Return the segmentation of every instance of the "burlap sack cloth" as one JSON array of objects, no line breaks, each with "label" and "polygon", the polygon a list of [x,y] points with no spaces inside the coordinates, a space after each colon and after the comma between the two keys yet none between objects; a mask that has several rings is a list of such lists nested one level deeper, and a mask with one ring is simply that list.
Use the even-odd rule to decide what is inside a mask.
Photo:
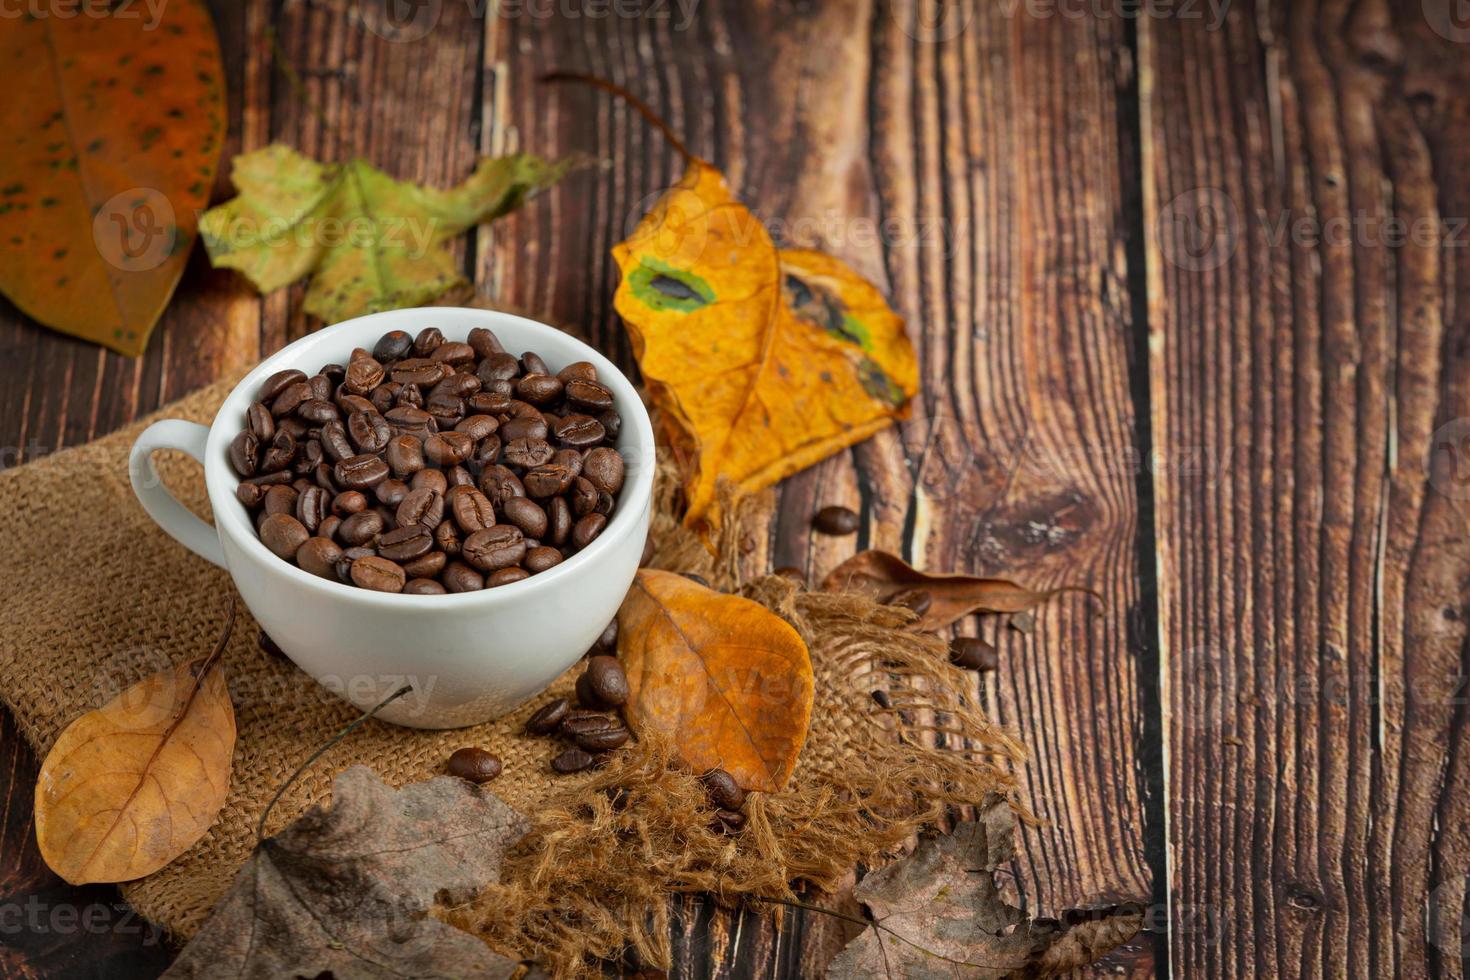
[{"label": "burlap sack cloth", "polygon": [[[872,862],[952,804],[976,803],[991,791],[1011,792],[1020,745],[987,721],[937,639],[902,630],[910,614],[857,597],[808,593],[775,576],[739,584],[728,552],[714,559],[671,520],[667,479],[655,517],[656,566],[702,573],[763,603],[791,622],[809,643],[816,691],[810,734],[790,786],[781,794],[751,796],[746,831],[733,839],[709,831],[710,809],[695,779],[668,763],[668,747],[643,741],[618,752],[601,771],[565,778],[548,770],[558,743],[520,734],[525,719],[550,693],[497,721],[469,730],[427,733],[370,722],[327,753],[286,793],[268,825],[273,832],[328,794],[334,774],[355,763],[367,764],[394,786],[443,773],[447,755],[465,745],[485,745],[506,763],[492,790],[533,819],[533,829],[508,862],[503,883],[445,917],[511,955],[537,960],[559,973],[582,973],[591,957],[616,957],[631,949],[645,965],[667,965],[669,893],[699,891],[730,902],[746,896],[786,896],[792,880],[830,885],[860,862]],[[136,502],[127,480],[127,450],[145,422],[91,443],[0,474],[0,537],[10,550],[0,576],[0,695],[41,758],[67,723],[162,667],[206,654],[221,629],[232,585],[227,574],[189,553],[155,526]],[[243,609],[224,659],[239,724],[231,790],[217,823],[191,850],[155,874],[122,887],[139,912],[184,940],[200,927],[254,846],[256,824],[268,800],[300,762],[358,714],[296,668],[258,649],[256,629]],[[164,481],[186,505],[207,516],[201,469],[181,454],[158,455]],[[158,415],[208,422],[231,385],[221,382],[173,404]],[[605,788],[626,787],[628,805],[614,809]],[[570,695],[573,675],[567,674],[550,691]],[[887,690],[892,706],[881,707],[871,693]]]}]

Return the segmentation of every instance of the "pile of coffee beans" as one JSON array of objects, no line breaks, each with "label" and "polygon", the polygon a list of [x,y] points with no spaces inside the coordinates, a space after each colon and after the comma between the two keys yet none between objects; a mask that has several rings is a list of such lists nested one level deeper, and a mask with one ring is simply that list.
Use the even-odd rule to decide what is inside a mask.
[{"label": "pile of coffee beans", "polygon": [[450,341],[432,326],[412,336],[402,331],[387,332],[371,351],[355,349],[347,365],[329,364],[312,376],[291,368],[265,380],[228,455],[240,477],[236,496],[250,511],[261,539],[273,553],[315,575],[378,591],[429,594],[468,592],[515,582],[555,566],[596,539],[608,524],[624,481],[625,463],[614,447],[622,423],[611,392],[589,362],[575,362],[554,373],[535,352],[512,356],[489,329],[476,328],[464,342]]},{"label": "pile of coffee beans", "polygon": [[535,711],[526,722],[526,733],[534,735],[554,735],[573,744],[551,760],[551,769],[564,774],[582,771],[595,765],[600,754],[625,745],[631,734],[616,713],[626,702],[630,693],[627,677],[616,657],[617,625],[615,620],[610,623],[588,653],[585,668],[576,685],[577,708],[566,698],[556,698]]}]

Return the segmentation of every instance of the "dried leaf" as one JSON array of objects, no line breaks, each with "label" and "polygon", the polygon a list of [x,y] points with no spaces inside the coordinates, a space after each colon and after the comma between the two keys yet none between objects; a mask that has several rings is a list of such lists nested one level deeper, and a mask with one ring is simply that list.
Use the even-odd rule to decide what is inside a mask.
[{"label": "dried leaf", "polygon": [[443,243],[474,226],[509,213],[530,196],[556,182],[575,162],[550,163],[528,154],[482,159],[473,175],[453,189],[440,190],[395,180],[358,158],[343,164],[320,164],[279,143],[234,159],[232,180],[240,195],[205,214],[200,228],[213,265],[238,269],[263,293],[311,276],[304,308],[329,323],[375,311],[423,305],[465,282],[459,266]]},{"label": "dried leaf", "polygon": [[1014,857],[1015,821],[1009,804],[994,798],[983,807],[977,821],[960,823],[949,836],[922,839],[913,854],[862,879],[853,895],[867,906],[876,925],[855,938],[828,966],[828,978],[906,978],[910,980],[950,980],[957,975],[978,980],[1058,975],[1084,966],[1134,936],[1142,925],[1142,908],[1134,903],[1100,910],[1074,910],[1057,919],[1032,918],[1003,900],[993,871]]},{"label": "dried leaf", "polygon": [[46,757],[38,777],[34,812],[38,846],[48,865],[70,884],[128,881],[154,872],[194,845],[212,825],[227,796],[236,731],[234,713],[219,657],[234,622],[234,608],[211,655],[158,673],[130,687],[102,707],[78,718],[63,731]]},{"label": "dried leaf", "polygon": [[465,902],[480,888],[498,882],[504,849],[524,835],[529,823],[492,793],[462,780],[446,776],[392,790],[369,769],[357,765],[336,777],[331,808],[315,807],[282,832],[262,842],[210,917],[165,975],[169,977],[257,976],[262,977],[510,977],[518,964],[493,952],[478,939],[427,915],[435,905]]},{"label": "dried leaf", "polygon": [[143,5],[98,5],[86,15],[0,15],[0,62],[6,66],[7,95],[0,103],[0,237],[7,259],[0,267],[0,290],[28,315],[57,330],[103,344],[127,355],[139,355],[181,277],[195,234],[198,213],[207,203],[225,133],[220,49],[208,11],[200,0],[171,1],[161,22]]},{"label": "dried leaf", "polygon": [[903,416],[918,387],[918,365],[901,320],[874,287],[841,261],[814,250],[778,250],[758,218],[732,197],[721,173],[708,163],[692,158],[682,179],[659,199],[628,239],[612,249],[623,276],[614,298],[616,309],[627,324],[639,364],[669,441],[677,448],[688,506],[685,524],[696,528],[716,522],[716,480],[727,477],[745,492],[761,489],[864,439]]},{"label": "dried leaf", "polygon": [[869,550],[854,555],[828,574],[822,585],[824,590],[862,592],[884,602],[909,589],[923,589],[931,595],[931,605],[913,625],[914,629],[930,631],[942,629],[971,613],[1016,613],[1030,608],[1062,592],[1075,591],[1092,592],[1075,586],[1040,591],[1030,590],[1008,579],[921,572],[891,553]]},{"label": "dried leaf", "polygon": [[787,783],[806,738],[813,702],[813,674],[806,645],[790,625],[754,601],[713,591],[678,574],[641,569],[619,613],[619,656],[629,678],[630,697],[624,713],[636,731],[656,730],[668,735],[687,765],[697,772],[723,767],[746,789],[776,793]]}]

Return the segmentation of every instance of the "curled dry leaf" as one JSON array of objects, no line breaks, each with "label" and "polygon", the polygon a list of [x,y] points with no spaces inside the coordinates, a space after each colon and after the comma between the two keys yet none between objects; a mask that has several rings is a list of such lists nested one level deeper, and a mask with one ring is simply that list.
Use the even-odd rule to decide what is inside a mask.
[{"label": "curled dry leaf", "polygon": [[331,807],[314,807],[282,832],[261,842],[209,919],[164,976],[169,977],[450,977],[511,978],[520,965],[491,951],[478,939],[428,915],[435,906],[468,901],[478,889],[498,882],[505,849],[526,833],[527,821],[493,794],[457,778],[441,777],[393,790],[366,767],[354,766],[335,778]]},{"label": "curled dry leaf", "polygon": [[102,707],[78,718],[62,732],[42,765],[36,789],[35,822],[38,846],[49,867],[70,883],[117,882],[139,878],[163,867],[198,841],[212,825],[227,796],[236,731],[234,713],[222,667],[217,663],[234,622],[234,606],[211,655],[158,673],[130,687]]},{"label": "curled dry leaf", "polygon": [[826,591],[851,591],[865,593],[885,602],[904,591],[918,588],[928,592],[932,600],[928,608],[913,625],[914,630],[940,630],[971,613],[1016,613],[1030,608],[1062,592],[1091,590],[1069,587],[1038,591],[1028,589],[1008,579],[950,574],[933,574],[917,570],[896,556],[883,551],[869,550],[854,555],[827,575],[822,586]]},{"label": "curled dry leaf", "polygon": [[630,697],[624,711],[636,731],[656,730],[668,736],[688,766],[698,773],[722,767],[746,790],[778,792],[789,779],[805,740],[813,703],[813,674],[806,645],[790,625],[754,601],[716,592],[672,572],[641,570],[619,613],[619,656],[629,679]]},{"label": "curled dry leaf", "polygon": [[226,130],[221,50],[204,0],[182,0],[157,9],[111,4],[76,5],[34,4],[0,14],[0,62],[6,66],[6,97],[0,101],[0,128],[6,147],[0,154],[0,237],[7,257],[0,265],[0,290],[29,315],[53,328],[134,356],[141,353],[185,268],[196,230],[197,216],[207,203]]},{"label": "curled dry leaf", "polygon": [[862,879],[853,894],[868,907],[875,924],[848,944],[829,965],[827,977],[848,980],[901,977],[911,980],[949,980],[957,976],[986,980],[1059,975],[1081,968],[1133,937],[1142,925],[1142,906],[1133,903],[1101,909],[1071,910],[1061,919],[1033,918],[1003,900],[993,872],[1014,857],[1015,820],[1009,804],[993,798],[982,807],[977,821],[958,824],[949,836],[922,839],[913,854]]},{"label": "curled dry leaf", "polygon": [[690,158],[683,178],[657,201],[629,238],[612,249],[623,276],[613,301],[629,330],[642,373],[664,429],[677,451],[687,501],[686,525],[696,528],[715,523],[716,479],[731,479],[743,493],[761,489],[864,439],[906,414],[908,401],[918,389],[918,364],[901,320],[875,288],[844,263],[821,252],[802,249],[778,250],[760,220],[732,196],[721,173],[706,161]]}]

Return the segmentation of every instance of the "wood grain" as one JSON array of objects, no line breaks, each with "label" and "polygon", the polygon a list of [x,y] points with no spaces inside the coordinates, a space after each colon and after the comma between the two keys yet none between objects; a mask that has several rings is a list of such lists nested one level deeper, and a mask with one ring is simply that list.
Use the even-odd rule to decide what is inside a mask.
[{"label": "wood grain", "polygon": [[[1466,48],[1432,27],[1445,4],[1233,4],[1221,31],[1162,17],[1140,24],[1149,259],[1149,312],[1154,443],[1167,465],[1157,475],[1159,573],[1171,811],[1171,879],[1176,925],[1172,965],[1184,975],[1459,976],[1467,862],[1463,692],[1470,552],[1464,547],[1467,505],[1449,454],[1433,452],[1434,432],[1470,414],[1466,163]],[[1393,243],[1390,218],[1406,222],[1408,241]]]}]

